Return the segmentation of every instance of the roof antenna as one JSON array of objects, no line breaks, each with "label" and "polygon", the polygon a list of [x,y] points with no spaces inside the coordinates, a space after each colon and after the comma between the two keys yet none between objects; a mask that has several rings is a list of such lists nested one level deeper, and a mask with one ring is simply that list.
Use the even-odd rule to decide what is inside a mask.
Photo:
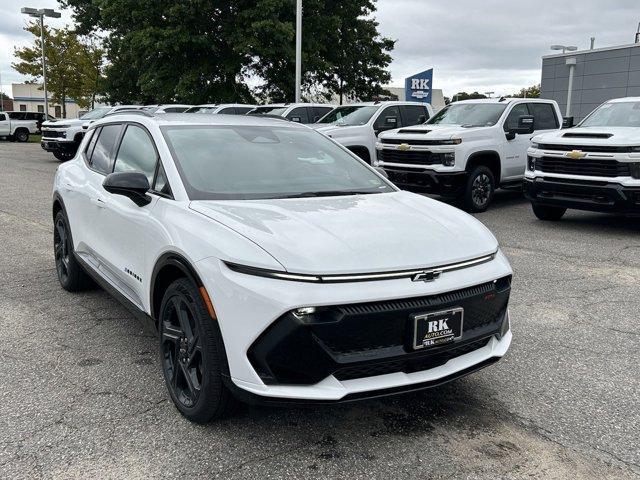
[{"label": "roof antenna", "polygon": [[640,24],[639,22],[638,27],[635,37],[635,43],[640,43]]}]

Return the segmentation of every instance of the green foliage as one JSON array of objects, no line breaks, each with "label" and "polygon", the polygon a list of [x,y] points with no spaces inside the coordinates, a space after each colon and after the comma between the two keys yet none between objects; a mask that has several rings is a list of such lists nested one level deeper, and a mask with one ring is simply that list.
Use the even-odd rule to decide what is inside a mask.
[{"label": "green foliage", "polygon": [[[62,105],[62,115],[66,118],[66,102],[67,98],[73,98],[81,108],[87,108],[92,105],[101,79],[101,74],[104,51],[98,46],[96,39],[89,39],[84,41],[73,31],[69,29],[45,29],[45,55],[47,70],[47,86],[50,93],[52,102]],[[31,22],[24,29],[33,34],[35,38],[33,46],[15,49],[15,56],[20,60],[11,66],[18,72],[31,77],[30,82],[41,81],[42,77],[40,26],[38,22]]]},{"label": "green foliage", "polygon": [[540,98],[540,83],[526,88],[522,88],[519,92],[507,96],[507,97],[520,98]]},{"label": "green foliage", "polygon": [[[274,101],[291,101],[294,93],[295,65],[295,0],[146,0],[60,0],[63,5],[72,8],[80,31],[87,32],[101,30],[109,33],[105,44],[109,61],[104,88],[110,101],[126,103],[134,102],[157,103],[173,102],[198,103],[234,101],[250,101],[254,98],[246,83],[249,79],[259,82],[254,92],[262,98]],[[389,53],[394,47],[394,41],[379,36],[376,22],[370,18],[376,4],[371,0],[305,0],[303,18],[303,91],[308,98],[317,90],[328,99],[332,94],[368,99],[384,95],[381,84],[391,80],[387,68],[391,60]]]},{"label": "green foliage", "polygon": [[460,92],[454,95],[452,101],[459,101],[473,99],[483,99],[488,98],[487,96],[476,91],[472,92],[474,93]]}]

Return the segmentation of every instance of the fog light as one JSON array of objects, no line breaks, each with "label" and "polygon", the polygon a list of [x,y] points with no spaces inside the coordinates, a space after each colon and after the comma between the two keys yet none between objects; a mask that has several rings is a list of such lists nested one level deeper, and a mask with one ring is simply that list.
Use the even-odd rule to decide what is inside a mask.
[{"label": "fog light", "polygon": [[455,153],[453,152],[450,152],[442,154],[442,164],[445,166],[451,166],[455,165]]},{"label": "fog light", "polygon": [[629,164],[629,165],[631,176],[635,179],[640,179],[640,162],[633,162]]},{"label": "fog light", "polygon": [[292,312],[296,317],[300,318],[308,316],[314,314],[316,311],[316,307],[302,307],[297,309],[296,309]]},{"label": "fog light", "polygon": [[530,156],[528,156],[527,159],[527,167],[529,171],[534,171],[535,169],[535,158]]}]

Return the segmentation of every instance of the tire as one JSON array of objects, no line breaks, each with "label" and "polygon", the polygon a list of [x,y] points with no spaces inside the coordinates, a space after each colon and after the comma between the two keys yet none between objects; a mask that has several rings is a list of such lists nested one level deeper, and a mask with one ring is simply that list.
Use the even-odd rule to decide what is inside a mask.
[{"label": "tire", "polygon": [[57,275],[62,288],[70,292],[75,292],[87,289],[94,285],[92,281],[77,261],[74,255],[73,244],[71,233],[67,219],[63,211],[61,209],[56,215],[54,221],[54,255]]},{"label": "tire", "polygon": [[191,421],[197,423],[205,423],[228,416],[234,412],[238,403],[224,383],[222,375],[228,372],[227,359],[221,333],[217,321],[211,318],[197,287],[188,278],[180,278],[169,285],[163,297],[158,320],[160,337],[160,358],[166,385],[172,400],[181,414]]},{"label": "tire", "polygon": [[23,143],[28,141],[29,139],[29,131],[25,129],[19,129],[14,133],[14,137],[16,141]]},{"label": "tire", "polygon": [[545,221],[558,221],[562,218],[565,213],[567,208],[548,206],[532,203],[532,208],[535,215],[538,219]]},{"label": "tire", "polygon": [[75,153],[64,151],[55,151],[51,153],[53,153],[54,157],[60,161],[67,161],[71,159],[75,156]]},{"label": "tire", "polygon": [[486,211],[493,198],[495,191],[495,178],[491,170],[487,167],[482,165],[477,167],[469,174],[462,197],[463,207],[466,211],[476,213]]}]

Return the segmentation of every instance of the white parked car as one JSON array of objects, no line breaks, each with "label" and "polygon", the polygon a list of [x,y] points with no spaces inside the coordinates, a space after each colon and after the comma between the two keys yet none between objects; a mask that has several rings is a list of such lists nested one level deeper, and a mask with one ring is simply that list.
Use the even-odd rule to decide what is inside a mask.
[{"label": "white parked car", "polygon": [[378,152],[377,164],[385,169],[391,181],[402,188],[414,191],[438,194],[461,200],[465,209],[474,212],[485,211],[490,204],[496,188],[521,188],[527,162],[527,152],[534,134],[561,129],[563,119],[557,104],[554,100],[510,98],[471,100],[452,103],[441,110],[423,125],[381,133],[377,146]]},{"label": "white parked car", "polygon": [[57,168],[53,190],[54,250],[58,277],[63,288],[77,292],[90,276],[140,316],[157,324],[161,364],[169,393],[179,411],[192,421],[205,422],[229,412],[236,398],[262,403],[339,402],[419,390],[444,383],[496,362],[505,354],[511,341],[508,306],[512,271],[494,236],[476,219],[453,207],[397,188],[346,149],[305,126],[266,117],[172,114],[157,116],[122,114],[92,123],[75,158]]},{"label": "white parked car", "polygon": [[48,121],[42,123],[42,132],[41,147],[45,150],[51,152],[59,160],[64,161],[73,158],[80,143],[88,127],[92,122],[112,113],[127,110],[137,110],[143,107],[139,105],[121,105],[117,106],[98,107],[75,119],[62,119],[54,122]]},{"label": "white parked car", "polygon": [[247,113],[250,115],[262,115],[277,116],[285,118],[293,122],[305,124],[313,124],[335,108],[333,105],[308,103],[277,103],[266,105],[258,106]]},{"label": "white parked car", "polygon": [[536,136],[528,153],[528,166],[524,183],[525,196],[531,201],[535,215],[542,220],[559,220],[568,208],[582,210],[623,214],[640,214],[640,97],[613,99],[601,105],[585,118],[577,127]]},{"label": "white parked car", "polygon": [[240,115],[245,115],[257,107],[255,105],[237,104],[204,104],[194,106],[188,109],[185,113],[219,114]]},{"label": "white parked car", "polygon": [[175,104],[163,104],[159,105],[147,105],[142,108],[143,110],[153,114],[172,113],[182,113],[194,106],[193,105]]},{"label": "white parked car", "polygon": [[433,113],[431,105],[417,102],[384,101],[380,102],[360,103],[340,106],[322,118],[312,127],[332,138],[352,151],[370,165],[376,157],[376,141],[379,134],[387,130],[424,123]]},{"label": "white parked car", "polygon": [[34,134],[38,132],[37,121],[35,120],[20,120],[12,119],[7,112],[0,112],[0,137],[3,137],[20,142],[27,142],[30,134]]}]

